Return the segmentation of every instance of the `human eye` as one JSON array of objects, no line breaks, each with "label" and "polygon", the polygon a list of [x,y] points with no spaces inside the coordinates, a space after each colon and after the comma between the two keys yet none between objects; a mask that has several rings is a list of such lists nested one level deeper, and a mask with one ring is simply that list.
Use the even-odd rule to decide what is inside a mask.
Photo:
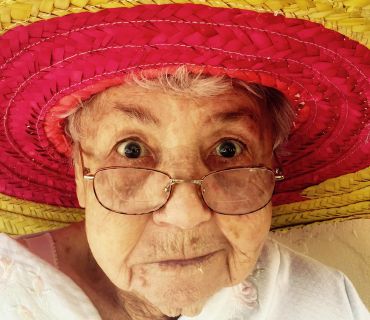
[{"label": "human eye", "polygon": [[240,142],[233,139],[226,139],[228,140],[224,140],[217,144],[215,150],[215,154],[221,157],[226,158],[232,158],[237,156],[242,153],[245,148],[245,145]]},{"label": "human eye", "polygon": [[128,139],[126,139],[122,141],[117,144],[116,149],[117,153],[122,156],[129,159],[136,159],[147,156],[149,155],[149,151],[143,143],[136,139],[132,138]]},{"label": "human eye", "polygon": [[231,138],[224,138],[216,143],[212,148],[207,160],[208,164],[212,170],[216,170],[223,169],[229,167],[241,166],[250,163],[250,156],[249,151],[246,144],[239,140]]}]

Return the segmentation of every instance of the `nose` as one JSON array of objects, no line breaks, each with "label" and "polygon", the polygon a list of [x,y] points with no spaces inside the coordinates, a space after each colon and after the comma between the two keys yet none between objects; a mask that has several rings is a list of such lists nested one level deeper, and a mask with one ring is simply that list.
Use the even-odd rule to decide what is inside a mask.
[{"label": "nose", "polygon": [[180,183],[172,186],[172,191],[167,203],[160,209],[153,214],[153,219],[156,224],[161,225],[170,225],[184,230],[187,229],[191,229],[204,222],[210,220],[212,213],[208,206],[203,201],[200,194],[199,186],[191,183]]}]

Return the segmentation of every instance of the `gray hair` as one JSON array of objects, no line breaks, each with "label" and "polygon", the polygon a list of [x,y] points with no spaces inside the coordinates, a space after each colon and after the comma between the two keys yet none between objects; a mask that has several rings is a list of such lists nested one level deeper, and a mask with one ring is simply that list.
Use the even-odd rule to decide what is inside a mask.
[{"label": "gray hair", "polygon": [[[192,73],[187,70],[186,66],[181,66],[173,72],[163,69],[159,76],[153,78],[146,76],[146,73],[128,75],[123,85],[130,84],[135,84],[142,88],[149,90],[154,90],[158,89],[172,94],[196,98],[217,96],[233,89],[238,88],[244,89],[260,105],[265,108],[271,117],[273,137],[273,148],[274,150],[286,141],[289,135],[293,121],[294,113],[288,100],[283,93],[274,88],[265,86],[255,83],[246,83],[240,80],[233,79],[226,77],[216,76],[211,76],[201,73]],[[66,114],[60,116],[66,119],[66,133],[73,143],[78,142],[84,137],[83,131],[84,125],[82,122],[88,114],[95,112],[96,108],[100,107],[102,98],[105,94],[109,94],[109,88],[105,91],[94,96],[89,100],[82,103],[71,110]]]}]

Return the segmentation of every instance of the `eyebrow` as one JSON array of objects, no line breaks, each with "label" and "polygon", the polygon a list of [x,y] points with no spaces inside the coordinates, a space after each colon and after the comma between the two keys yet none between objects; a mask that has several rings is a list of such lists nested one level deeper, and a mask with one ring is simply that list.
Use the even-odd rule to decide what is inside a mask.
[{"label": "eyebrow", "polygon": [[[115,101],[114,108],[124,113],[128,117],[135,120],[145,124],[151,124],[156,126],[160,125],[161,121],[148,110],[139,105],[135,104],[126,104]],[[228,122],[230,123],[240,121],[240,118],[248,118],[252,120],[257,125],[261,117],[255,112],[244,106],[235,110],[229,111],[222,111],[211,115],[206,119],[205,124],[208,124],[215,121],[222,122]]]},{"label": "eyebrow", "polygon": [[122,112],[128,117],[132,119],[136,120],[145,124],[150,124],[158,126],[160,124],[160,120],[155,116],[148,110],[147,110],[141,106],[136,104],[124,104],[119,102],[115,102],[114,107],[116,109]]},{"label": "eyebrow", "polygon": [[206,121],[206,123],[209,123],[214,121],[225,122],[231,122],[229,123],[240,121],[240,118],[246,118],[246,117],[253,121],[256,124],[258,124],[260,120],[260,116],[258,113],[254,112],[249,108],[245,106],[241,107],[238,108],[238,109],[230,111],[222,111],[212,115],[210,115]]}]

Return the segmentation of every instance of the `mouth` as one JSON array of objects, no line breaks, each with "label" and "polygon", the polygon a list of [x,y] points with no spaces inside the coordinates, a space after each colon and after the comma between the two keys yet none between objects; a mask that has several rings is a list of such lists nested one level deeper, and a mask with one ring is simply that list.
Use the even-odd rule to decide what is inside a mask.
[{"label": "mouth", "polygon": [[162,267],[169,267],[184,266],[195,265],[199,265],[206,262],[215,255],[215,254],[220,251],[216,251],[205,255],[189,259],[169,260],[162,261],[158,262],[158,265]]}]

